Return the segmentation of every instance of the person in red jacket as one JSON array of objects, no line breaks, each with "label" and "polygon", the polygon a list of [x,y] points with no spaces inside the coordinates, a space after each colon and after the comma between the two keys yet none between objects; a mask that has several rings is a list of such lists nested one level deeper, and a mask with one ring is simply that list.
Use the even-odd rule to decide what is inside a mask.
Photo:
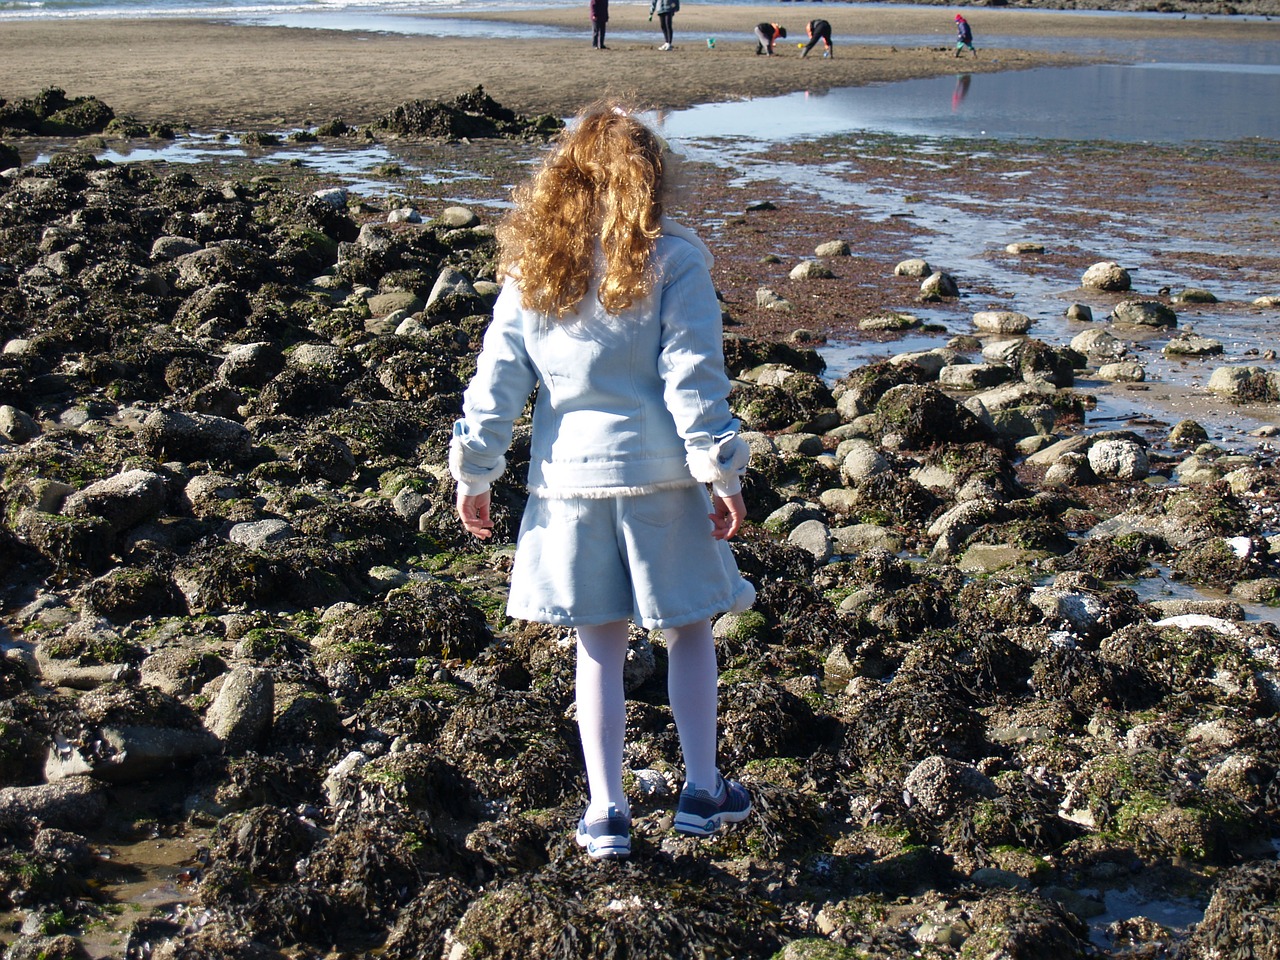
[{"label": "person in red jacket", "polygon": [[957,38],[955,56],[960,57],[963,48],[968,48],[976,58],[976,50],[973,44],[972,32],[969,24],[962,14],[956,14],[954,19],[957,27]]},{"label": "person in red jacket", "polygon": [[756,26],[754,31],[758,41],[756,55],[764,54],[769,56],[773,55],[775,40],[786,38],[787,32],[785,28],[777,24],[771,23],[761,23]]}]

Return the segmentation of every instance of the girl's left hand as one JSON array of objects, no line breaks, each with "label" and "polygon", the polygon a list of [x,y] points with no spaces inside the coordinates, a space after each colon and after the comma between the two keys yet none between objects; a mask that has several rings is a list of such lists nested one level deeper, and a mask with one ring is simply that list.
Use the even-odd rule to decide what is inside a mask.
[{"label": "girl's left hand", "polygon": [[491,538],[493,525],[490,514],[490,491],[475,495],[465,496],[460,494],[457,498],[457,513],[465,529],[481,540]]},{"label": "girl's left hand", "polygon": [[733,537],[739,530],[746,517],[745,505],[741,492],[730,497],[712,496],[714,512],[708,515],[714,526],[712,535],[716,540],[727,540]]}]

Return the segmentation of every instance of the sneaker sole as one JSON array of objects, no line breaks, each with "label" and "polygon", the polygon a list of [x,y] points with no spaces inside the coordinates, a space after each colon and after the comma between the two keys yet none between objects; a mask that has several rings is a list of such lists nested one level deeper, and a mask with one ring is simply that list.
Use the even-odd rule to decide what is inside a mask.
[{"label": "sneaker sole", "polygon": [[747,818],[752,810],[749,805],[745,810],[719,813],[709,818],[695,817],[685,814],[677,814],[674,821],[674,829],[679,833],[702,837],[708,837],[714,835],[723,824],[741,822]]},{"label": "sneaker sole", "polygon": [[631,855],[630,839],[616,838],[594,840],[584,835],[575,835],[575,840],[578,846],[582,847],[590,858],[596,860],[615,859],[626,859]]}]

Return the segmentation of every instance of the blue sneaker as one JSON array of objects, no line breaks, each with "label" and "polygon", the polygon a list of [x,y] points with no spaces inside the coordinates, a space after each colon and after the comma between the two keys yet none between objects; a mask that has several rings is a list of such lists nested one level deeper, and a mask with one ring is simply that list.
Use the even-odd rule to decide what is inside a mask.
[{"label": "blue sneaker", "polygon": [[631,852],[630,831],[630,819],[612,804],[608,807],[606,815],[588,823],[584,817],[579,821],[575,839],[578,845],[585,849],[589,857],[597,860],[608,859],[615,860],[628,858]]},{"label": "blue sneaker", "polygon": [[719,777],[716,793],[685,787],[681,794],[674,820],[674,826],[677,832],[702,837],[712,836],[722,824],[743,821],[750,813],[752,805],[749,793],[740,783]]}]

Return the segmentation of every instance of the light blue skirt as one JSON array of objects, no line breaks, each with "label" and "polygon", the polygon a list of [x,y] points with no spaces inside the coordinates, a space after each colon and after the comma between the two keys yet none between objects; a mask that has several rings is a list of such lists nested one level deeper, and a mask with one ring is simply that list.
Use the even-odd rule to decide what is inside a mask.
[{"label": "light blue skirt", "polygon": [[728,543],[713,538],[710,497],[702,485],[694,485],[633,496],[557,499],[530,496],[522,519],[506,611],[512,617],[556,625],[589,626],[630,619],[647,629],[682,626],[723,612],[745,610],[754,600],[755,588],[740,575]]}]

